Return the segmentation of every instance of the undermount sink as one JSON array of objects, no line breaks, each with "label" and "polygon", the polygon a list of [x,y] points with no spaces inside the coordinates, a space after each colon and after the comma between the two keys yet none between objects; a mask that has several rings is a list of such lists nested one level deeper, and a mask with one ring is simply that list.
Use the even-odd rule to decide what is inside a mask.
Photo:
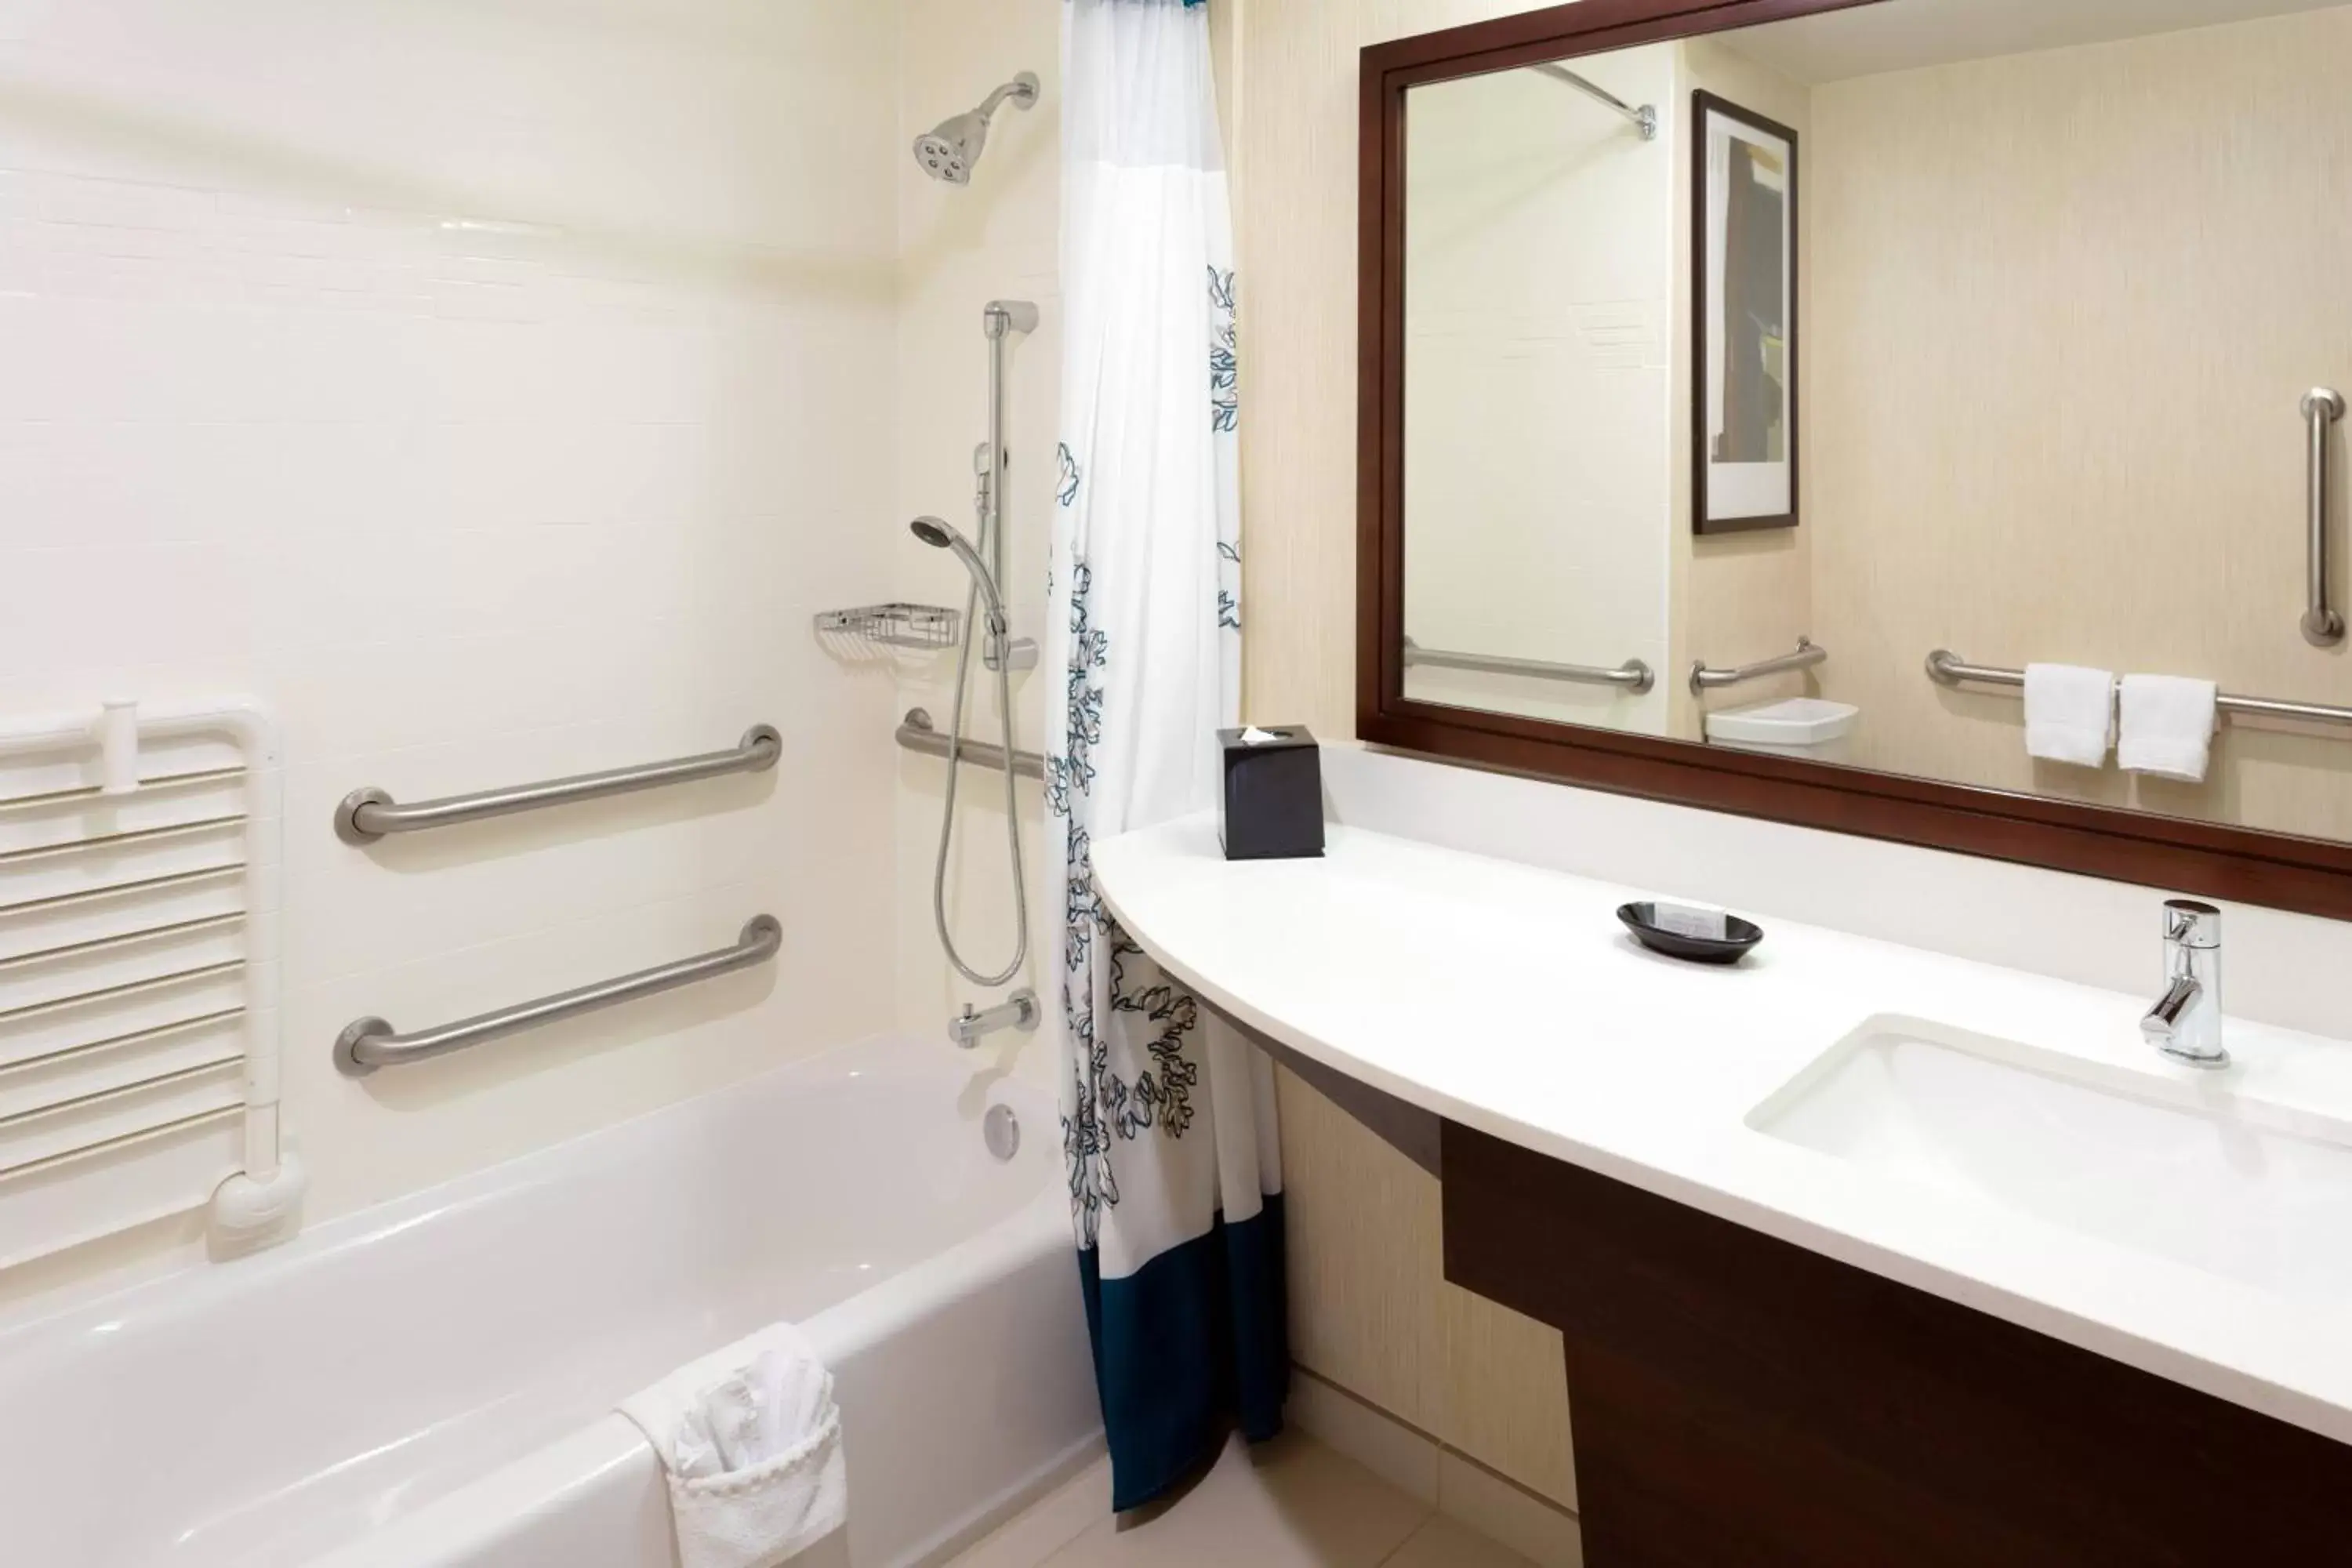
[{"label": "undermount sink", "polygon": [[2287,1296],[2352,1299],[2352,1128],[2241,1099],[2215,1086],[2135,1073],[1916,1020],[1881,1016],[1866,1022],[1748,1114],[1748,1125],[1767,1135],[1842,1159],[1861,1170],[1975,1196],[2021,1215]]}]

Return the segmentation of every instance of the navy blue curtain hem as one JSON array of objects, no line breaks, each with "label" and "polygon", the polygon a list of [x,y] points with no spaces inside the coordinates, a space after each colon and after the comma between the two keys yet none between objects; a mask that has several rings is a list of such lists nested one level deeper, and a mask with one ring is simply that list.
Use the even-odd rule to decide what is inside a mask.
[{"label": "navy blue curtain hem", "polygon": [[1098,1387],[1112,1462],[1114,1510],[1124,1511],[1158,1500],[1212,1459],[1228,1430],[1237,1429],[1253,1444],[1279,1435],[1290,1376],[1282,1198],[1276,1194],[1253,1218],[1230,1225],[1220,1215],[1209,1233],[1152,1259],[1132,1277],[1104,1281],[1096,1250],[1082,1249],[1077,1258]]}]

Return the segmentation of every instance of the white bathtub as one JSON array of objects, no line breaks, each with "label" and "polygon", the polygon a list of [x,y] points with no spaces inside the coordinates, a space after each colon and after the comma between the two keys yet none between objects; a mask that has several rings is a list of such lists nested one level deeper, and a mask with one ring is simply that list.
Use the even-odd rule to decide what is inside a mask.
[{"label": "white bathtub", "polygon": [[[671,1568],[667,1502],[656,1460],[613,1404],[675,1367],[779,1318],[802,1322],[836,1373],[850,1480],[850,1528],[813,1555],[812,1567],[896,1568],[940,1557],[1089,1459],[1101,1444],[1052,1104],[1030,1085],[981,1075],[944,1045],[879,1042],[846,1049],[316,1230],[274,1253],[171,1277],[0,1333],[0,1561],[15,1568]],[[1019,1116],[1019,1152],[1002,1163],[982,1146],[982,1115],[1001,1102]]]}]

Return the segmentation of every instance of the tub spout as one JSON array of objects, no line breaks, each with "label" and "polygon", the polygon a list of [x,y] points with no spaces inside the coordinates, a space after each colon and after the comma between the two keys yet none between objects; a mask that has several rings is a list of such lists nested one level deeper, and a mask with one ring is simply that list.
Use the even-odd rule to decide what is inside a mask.
[{"label": "tub spout", "polygon": [[962,1048],[971,1049],[988,1035],[1007,1028],[1016,1028],[1024,1032],[1034,1032],[1042,1016],[1034,991],[1024,988],[1013,993],[1006,1002],[984,1010],[976,1010],[968,1003],[960,1016],[950,1019],[948,1027],[950,1037]]}]

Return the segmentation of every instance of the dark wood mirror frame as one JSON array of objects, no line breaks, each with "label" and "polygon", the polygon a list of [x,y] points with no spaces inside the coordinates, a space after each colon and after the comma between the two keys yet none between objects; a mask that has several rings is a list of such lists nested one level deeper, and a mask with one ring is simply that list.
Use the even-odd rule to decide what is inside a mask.
[{"label": "dark wood mirror frame", "polygon": [[1403,698],[1403,472],[1404,107],[1409,88],[1555,59],[1854,7],[1885,0],[1586,0],[1366,48],[1360,77],[1358,736],[1368,742],[1685,805],[2336,918],[2352,918],[2352,845],[2147,814],[1428,703]]}]

